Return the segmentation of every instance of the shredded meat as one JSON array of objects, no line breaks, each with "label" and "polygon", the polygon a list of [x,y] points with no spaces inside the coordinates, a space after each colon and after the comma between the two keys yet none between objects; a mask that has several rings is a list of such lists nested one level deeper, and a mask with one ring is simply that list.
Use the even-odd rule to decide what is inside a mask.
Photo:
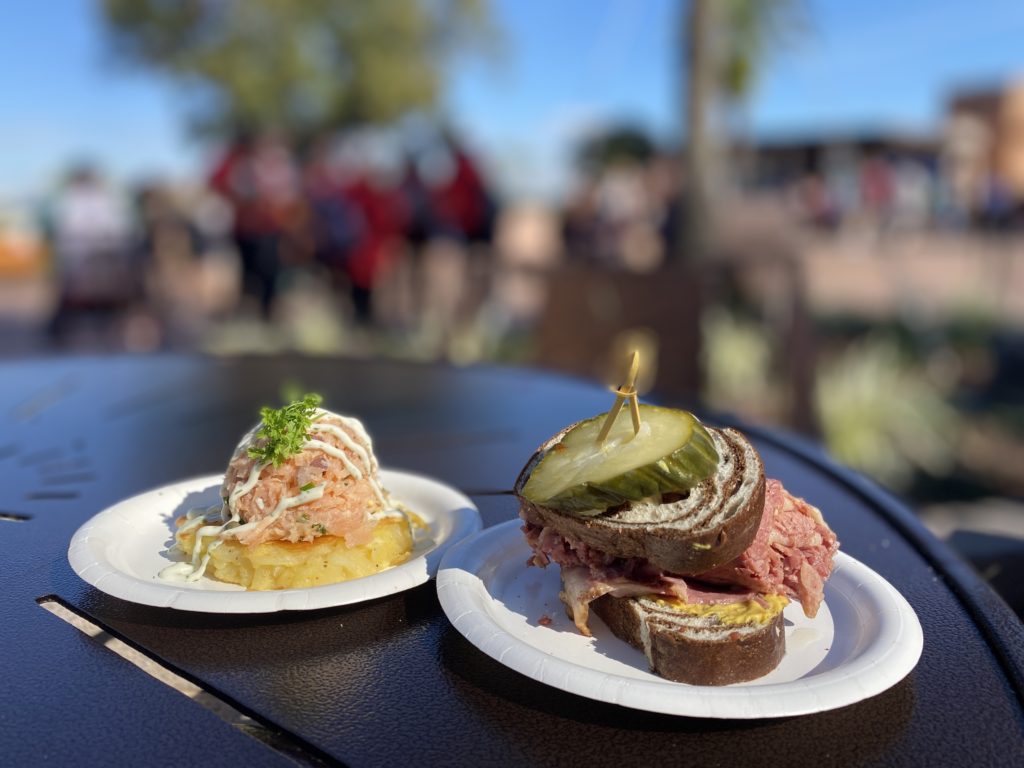
[{"label": "shredded meat", "polygon": [[562,567],[563,589],[559,596],[568,608],[579,631],[586,636],[592,636],[588,626],[589,603],[606,594],[616,597],[633,597],[655,595],[678,598],[688,603],[709,604],[738,602],[758,597],[749,591],[741,592],[719,588],[702,588],[679,577],[664,577],[650,581],[639,581],[616,575],[611,570],[597,571],[584,566]]},{"label": "shredded meat", "polygon": [[[350,462],[363,469],[361,478],[354,477],[343,461],[316,448],[304,448],[277,466],[268,463],[260,472],[258,482],[235,502],[240,519],[256,525],[236,538],[245,546],[254,546],[265,541],[310,541],[319,535],[328,534],[344,538],[347,546],[358,546],[371,541],[375,524],[369,514],[380,507],[374,488],[377,470],[376,459],[372,457],[372,446],[365,445],[371,466],[365,467],[360,456],[333,434],[320,432],[317,439],[346,454]],[[221,496],[227,498],[236,487],[244,484],[258,460],[248,455],[249,440],[238,447],[228,466]],[[298,506],[285,509],[276,517],[272,514],[279,503],[300,493],[302,488],[311,485],[327,484],[323,495]],[[343,428],[353,442],[362,443],[361,434],[329,412],[320,421]]]},{"label": "shredded meat", "polygon": [[522,529],[533,552],[527,564],[545,567],[552,562],[560,566],[563,585],[560,597],[569,609],[579,631],[587,637],[591,634],[587,625],[589,614],[589,603],[606,594],[618,597],[657,595],[676,598],[691,603],[725,603],[750,599],[757,596],[748,589],[740,590],[733,586],[702,585],[691,579],[665,573],[641,558],[617,558],[601,552],[571,537],[566,537],[552,529],[527,521]]},{"label": "shredded meat", "polygon": [[832,571],[834,554],[838,549],[838,539],[824,521],[819,510],[803,500],[789,494],[777,480],[767,480],[765,509],[759,529],[751,546],[736,559],[702,575],[701,580],[720,584],[739,585],[758,592],[788,595],[800,602],[806,615],[814,618],[823,598],[824,582]]},{"label": "shredded meat", "polygon": [[522,529],[533,552],[527,564],[543,567],[551,563],[566,567],[571,567],[583,565],[598,570],[616,570],[620,575],[635,576],[645,570],[651,570],[647,561],[640,558],[617,558],[602,552],[577,539],[565,536],[554,529],[540,525],[527,519]]}]

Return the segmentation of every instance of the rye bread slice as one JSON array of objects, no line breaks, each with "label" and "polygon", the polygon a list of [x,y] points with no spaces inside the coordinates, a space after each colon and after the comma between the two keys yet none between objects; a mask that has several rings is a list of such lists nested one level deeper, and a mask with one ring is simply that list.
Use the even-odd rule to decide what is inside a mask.
[{"label": "rye bread slice", "polygon": [[605,595],[590,604],[591,610],[600,617],[616,636],[643,651],[653,672],[669,680],[697,685],[724,685],[752,680],[764,676],[779,664],[785,652],[784,612],[780,611],[770,620],[739,625],[722,623],[713,614],[699,618],[662,606],[653,598],[617,598]]},{"label": "rye bread slice", "polygon": [[645,559],[664,571],[681,575],[697,575],[737,558],[753,541],[763,513],[765,481],[763,464],[756,450],[741,433],[733,429],[716,429],[708,427],[719,456],[719,464],[716,472],[676,500],[667,502],[649,501],[628,503],[587,518],[532,503],[520,494],[530,472],[544,453],[561,440],[566,429],[541,446],[521,473],[515,484],[523,519],[534,524],[551,528],[596,550],[616,557]]}]

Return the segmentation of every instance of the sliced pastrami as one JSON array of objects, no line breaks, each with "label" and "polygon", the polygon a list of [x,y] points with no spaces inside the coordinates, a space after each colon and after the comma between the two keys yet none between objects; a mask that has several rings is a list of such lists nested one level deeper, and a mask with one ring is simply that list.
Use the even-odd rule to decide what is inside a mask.
[{"label": "sliced pastrami", "polygon": [[615,558],[525,517],[524,534],[533,552],[528,564],[544,567],[552,562],[561,566],[564,585],[563,597],[581,631],[585,634],[589,602],[605,594],[622,597],[650,594],[672,596],[691,603],[732,602],[754,598],[762,594],[782,594],[798,600],[809,617],[815,616],[823,598],[824,582],[831,572],[838,541],[815,507],[789,494],[777,480],[767,480],[764,512],[754,541],[737,559],[698,576],[685,578],[658,570],[641,558]]}]

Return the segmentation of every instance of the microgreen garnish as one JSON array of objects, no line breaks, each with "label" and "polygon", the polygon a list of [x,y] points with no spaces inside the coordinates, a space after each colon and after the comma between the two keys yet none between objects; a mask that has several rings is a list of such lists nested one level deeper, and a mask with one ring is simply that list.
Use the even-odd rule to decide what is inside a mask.
[{"label": "microgreen garnish", "polygon": [[321,523],[315,523],[312,527],[316,532],[322,535],[327,534],[327,530],[325,526]]},{"label": "microgreen garnish", "polygon": [[300,487],[300,492],[306,492],[316,487],[316,485],[314,482],[310,482]]},{"label": "microgreen garnish", "polygon": [[319,394],[306,394],[303,398],[278,409],[267,407],[261,408],[261,417],[262,423],[256,437],[255,444],[249,447],[247,455],[265,462],[271,462],[276,467],[281,465],[286,459],[302,450],[314,414],[322,399]]}]

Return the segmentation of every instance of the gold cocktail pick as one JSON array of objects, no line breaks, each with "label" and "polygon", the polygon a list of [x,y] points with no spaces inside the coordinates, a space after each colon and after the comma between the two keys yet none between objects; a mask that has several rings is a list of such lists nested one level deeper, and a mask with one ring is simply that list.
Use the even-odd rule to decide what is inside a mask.
[{"label": "gold cocktail pick", "polygon": [[626,382],[618,388],[612,390],[616,395],[616,400],[603,425],[597,439],[597,444],[601,445],[606,439],[615,420],[625,401],[629,400],[632,419],[635,434],[640,431],[641,425],[638,398],[635,384],[639,369],[639,352],[634,349]]}]

